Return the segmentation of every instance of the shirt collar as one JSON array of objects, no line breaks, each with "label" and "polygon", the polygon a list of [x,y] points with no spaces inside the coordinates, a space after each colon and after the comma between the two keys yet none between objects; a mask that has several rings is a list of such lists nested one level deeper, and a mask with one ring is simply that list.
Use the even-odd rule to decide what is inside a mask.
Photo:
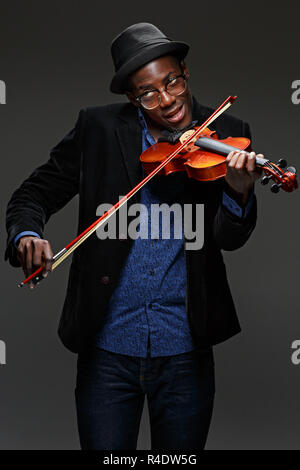
[{"label": "shirt collar", "polygon": [[145,118],[140,108],[138,108],[138,114],[140,125],[141,125],[144,138],[148,145],[149,146],[154,145],[156,142],[148,128]]},{"label": "shirt collar", "polygon": [[139,120],[143,130],[148,131],[148,129],[146,121],[144,116],[140,108],[138,108],[138,114]]}]

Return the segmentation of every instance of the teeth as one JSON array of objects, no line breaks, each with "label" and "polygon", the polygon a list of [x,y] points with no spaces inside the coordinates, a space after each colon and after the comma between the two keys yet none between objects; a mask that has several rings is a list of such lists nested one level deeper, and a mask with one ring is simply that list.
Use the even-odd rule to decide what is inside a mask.
[{"label": "teeth", "polygon": [[171,115],[167,116],[167,120],[169,118],[171,118],[177,115],[181,110],[180,108],[179,110],[175,111],[177,112]]},{"label": "teeth", "polygon": [[182,115],[183,108],[181,107],[176,113],[171,116],[167,117],[166,119],[167,119],[173,122],[175,119],[175,122],[180,115],[181,113]]}]

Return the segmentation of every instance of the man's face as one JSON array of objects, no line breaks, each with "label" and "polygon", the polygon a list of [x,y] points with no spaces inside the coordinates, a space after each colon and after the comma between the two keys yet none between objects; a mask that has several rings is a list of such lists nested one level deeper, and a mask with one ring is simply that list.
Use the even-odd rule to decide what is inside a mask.
[{"label": "man's face", "polygon": [[140,96],[147,91],[156,89],[160,91],[161,102],[156,108],[149,110],[142,107],[142,111],[149,120],[152,125],[158,128],[169,128],[180,129],[188,125],[192,120],[192,103],[190,90],[187,85],[185,92],[177,96],[172,96],[165,90],[165,86],[170,78],[175,77],[184,72],[188,79],[189,73],[184,61],[181,68],[176,58],[172,56],[164,56],[150,62],[132,74],[129,78],[129,85],[132,91],[127,93],[129,99],[136,107],[141,105],[133,98]]}]

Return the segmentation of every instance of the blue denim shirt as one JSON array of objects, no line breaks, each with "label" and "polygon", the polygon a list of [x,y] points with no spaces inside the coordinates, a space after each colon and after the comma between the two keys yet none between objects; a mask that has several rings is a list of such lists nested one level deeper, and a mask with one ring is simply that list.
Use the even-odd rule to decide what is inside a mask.
[{"label": "blue denim shirt", "polygon": [[[178,239],[174,238],[174,215],[170,220],[170,239],[163,239],[161,217],[157,229],[159,235],[158,239],[151,239],[151,220],[148,216],[151,212],[151,204],[157,203],[177,201],[183,190],[183,179],[179,172],[171,177],[160,179],[157,175],[157,181],[153,183],[154,178],[141,189],[141,203],[147,207],[148,212],[140,215],[140,228],[148,226],[148,239],[138,238],[133,242],[131,249],[121,273],[118,284],[110,299],[104,323],[96,339],[96,345],[100,348],[113,352],[133,356],[146,357],[148,342],[151,357],[174,355],[190,351],[194,349],[186,311],[186,265],[184,248],[183,225],[182,226],[182,237]],[[142,151],[155,143],[154,139],[148,129],[143,115],[139,109],[139,117],[142,128]],[[242,216],[242,208],[225,193],[223,193],[223,204],[237,215]],[[39,235],[35,232],[27,231],[17,235],[14,241],[16,245],[19,238],[24,235]],[[244,212],[245,217],[253,204],[251,197]]]},{"label": "blue denim shirt", "polygon": [[[110,351],[133,356],[146,357],[149,338],[150,357],[174,355],[190,351],[194,348],[188,322],[185,302],[186,290],[186,265],[184,247],[183,228],[182,224],[182,237],[178,239],[174,238],[174,231],[175,217],[170,217],[170,239],[163,239],[161,218],[156,229],[159,233],[159,239],[151,239],[151,218],[147,216],[151,211],[151,203],[160,204],[167,201],[175,202],[183,191],[183,180],[182,175],[175,175],[175,178],[156,177],[159,181],[152,183],[153,179],[141,189],[141,203],[147,207],[147,214],[140,213],[140,223],[139,228],[148,226],[148,239],[138,238],[134,240],[129,254],[120,276],[119,282],[111,297],[105,322],[97,338],[97,346]],[[142,130],[142,151],[155,143],[154,139],[148,130],[143,115],[139,113]]]}]

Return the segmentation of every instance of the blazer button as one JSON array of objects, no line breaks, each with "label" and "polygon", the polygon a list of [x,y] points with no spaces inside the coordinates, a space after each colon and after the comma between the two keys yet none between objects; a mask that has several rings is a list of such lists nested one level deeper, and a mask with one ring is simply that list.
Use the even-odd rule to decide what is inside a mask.
[{"label": "blazer button", "polygon": [[107,285],[110,281],[109,276],[103,276],[100,278],[100,282],[105,285]]}]

